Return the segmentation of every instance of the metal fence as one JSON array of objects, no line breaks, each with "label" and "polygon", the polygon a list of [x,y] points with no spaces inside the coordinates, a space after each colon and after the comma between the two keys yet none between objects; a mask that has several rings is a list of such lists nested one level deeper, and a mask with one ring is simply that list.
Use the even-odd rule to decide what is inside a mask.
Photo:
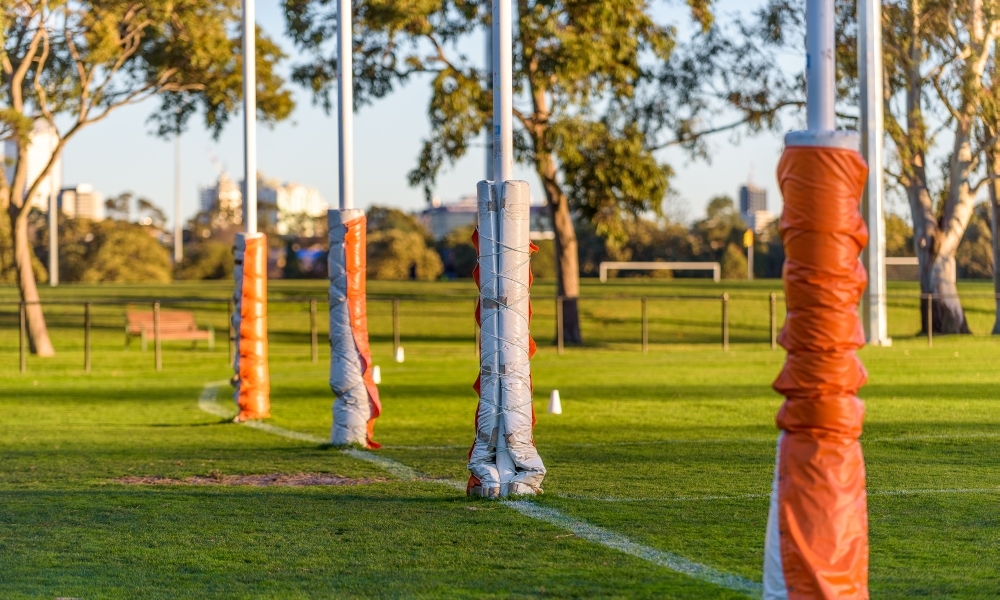
[{"label": "metal fence", "polygon": [[[683,324],[661,317],[660,335],[672,325],[675,329],[698,328],[694,343],[705,343],[711,340],[710,328],[715,327],[716,342],[724,351],[730,348],[732,303],[736,300],[728,292],[717,295],[599,295],[577,299],[581,318],[590,327],[602,324],[613,330],[612,341],[637,344],[642,353],[648,353],[651,340],[650,307],[688,306],[684,303],[700,303],[683,313],[688,320]],[[225,308],[228,326],[229,363],[233,362],[235,349],[232,325],[233,301],[229,298],[180,298],[81,299],[44,301],[40,303],[48,307],[80,307],[82,315],[84,371],[90,373],[93,361],[92,338],[93,314],[96,307],[129,307],[148,306],[153,316],[153,365],[158,372],[163,369],[163,352],[160,319],[163,307],[205,306],[219,313]],[[478,352],[480,337],[472,317],[476,296],[372,296],[368,297],[370,316],[379,305],[390,309],[393,357],[398,357],[402,345],[401,304],[424,304],[415,310],[414,320],[417,324],[429,320],[430,303],[447,305],[443,315],[447,320],[467,319],[469,340],[474,335],[476,352]],[[769,342],[770,349],[776,349],[779,324],[778,301],[782,294],[770,293],[766,295],[743,292],[737,299],[742,303],[761,303],[766,300],[768,308],[767,328],[768,338],[763,338],[762,312],[741,315],[741,327],[746,330],[748,321],[756,322],[752,340],[744,333],[741,341]],[[308,306],[310,359],[314,365],[319,359],[319,340],[318,307],[328,302],[326,298],[310,297],[269,298],[269,305],[280,311],[283,306],[294,311]],[[555,333],[553,342],[559,355],[565,353],[564,297],[546,299],[535,297],[535,318],[553,316]],[[916,308],[908,304],[918,300],[928,346],[933,346],[933,306],[943,296],[930,294],[890,294],[887,298],[896,301],[895,307]],[[18,347],[20,372],[26,372],[28,352],[27,303],[14,301],[0,301],[0,307],[11,306],[18,309]],[[961,299],[988,298],[996,302],[1000,295],[962,294]],[[715,324],[705,303],[718,303]],[[633,334],[624,333],[629,322],[638,321],[638,331]],[[537,308],[554,301],[554,310],[550,314]],[[632,314],[626,305],[637,302],[637,314]],[[610,316],[601,312],[601,305],[610,305]],[[291,340],[299,339],[300,331],[291,333]],[[539,329],[536,322],[532,327],[537,339]],[[581,307],[595,307],[588,315]]]}]

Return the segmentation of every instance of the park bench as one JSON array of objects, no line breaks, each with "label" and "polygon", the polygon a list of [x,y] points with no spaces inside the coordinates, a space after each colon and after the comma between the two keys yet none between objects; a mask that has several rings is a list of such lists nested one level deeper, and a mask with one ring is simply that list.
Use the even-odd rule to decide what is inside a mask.
[{"label": "park bench", "polygon": [[[159,332],[161,340],[191,340],[194,346],[200,340],[207,340],[209,350],[214,350],[214,328],[210,325],[205,329],[199,329],[195,320],[193,313],[182,311],[161,311],[159,317]],[[128,348],[132,337],[139,336],[141,340],[141,348],[144,352],[147,348],[147,339],[154,337],[154,311],[148,311],[126,310],[126,348]]]}]

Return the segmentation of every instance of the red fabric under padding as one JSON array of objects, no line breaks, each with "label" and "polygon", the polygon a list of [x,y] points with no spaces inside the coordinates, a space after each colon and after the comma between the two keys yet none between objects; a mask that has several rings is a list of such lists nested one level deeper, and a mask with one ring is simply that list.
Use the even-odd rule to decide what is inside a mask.
[{"label": "red fabric under padding", "polygon": [[347,304],[352,333],[361,363],[364,383],[368,393],[371,415],[367,425],[367,444],[369,448],[376,449],[381,448],[380,444],[374,441],[373,436],[374,425],[382,410],[377,386],[373,378],[373,362],[371,357],[367,319],[366,290],[366,216],[361,217],[345,222],[345,266],[347,277]]},{"label": "red fabric under padding", "polygon": [[262,235],[244,238],[246,245],[243,258],[243,271],[241,293],[239,334],[239,392],[237,400],[239,411],[237,421],[269,418],[269,396],[270,388],[268,362],[267,316],[267,236]]},{"label": "red fabric under padding", "polygon": [[868,598],[868,532],[864,462],[859,441],[865,409],[857,393],[868,377],[855,351],[865,343],[857,308],[866,284],[866,274],[858,258],[869,237],[858,208],[868,169],[857,151],[817,147],[790,147],[785,149],[778,167],[778,178],[785,202],[780,224],[786,256],[784,280],[788,313],[778,342],[788,351],[787,360],[773,387],[786,398],[775,420],[784,433],[779,451],[778,514],[782,565],[789,599],[838,598]]}]

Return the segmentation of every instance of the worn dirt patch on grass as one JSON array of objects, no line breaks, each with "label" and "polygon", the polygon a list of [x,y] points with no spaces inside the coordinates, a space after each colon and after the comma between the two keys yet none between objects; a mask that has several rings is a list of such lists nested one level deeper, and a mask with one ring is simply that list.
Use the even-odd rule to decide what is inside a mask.
[{"label": "worn dirt patch on grass", "polygon": [[154,476],[128,476],[110,480],[114,483],[130,485],[195,485],[277,487],[337,486],[362,485],[387,481],[387,478],[349,478],[333,474],[319,473],[308,473],[286,474],[282,473],[239,475],[224,475],[220,473],[213,473],[207,476],[190,476],[182,479]]}]

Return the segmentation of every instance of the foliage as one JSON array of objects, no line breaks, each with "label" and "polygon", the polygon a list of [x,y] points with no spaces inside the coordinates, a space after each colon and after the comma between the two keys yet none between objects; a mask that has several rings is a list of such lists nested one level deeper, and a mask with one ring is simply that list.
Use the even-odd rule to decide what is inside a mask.
[{"label": "foliage", "polygon": [[110,197],[105,200],[105,204],[106,218],[114,220],[129,221],[131,216],[131,206],[134,193],[127,191],[114,196]]},{"label": "foliage", "polygon": [[429,232],[415,217],[397,209],[374,206],[367,211],[367,274],[370,279],[398,280],[413,279],[428,281],[439,278],[444,270],[441,258],[431,245],[432,241]]},{"label": "foliage", "polygon": [[530,263],[532,276],[536,279],[552,279],[556,277],[556,264],[555,245],[553,240],[539,240],[533,243],[538,247],[538,251],[531,255]]},{"label": "foliage", "polygon": [[443,272],[444,268],[440,257],[434,249],[427,246],[426,241],[416,232],[391,229],[370,233],[367,237],[367,274],[369,278],[377,280],[399,280],[414,279],[427,281],[437,279]]},{"label": "foliage", "polygon": [[186,280],[227,280],[232,278],[234,266],[232,245],[212,239],[203,239],[187,245],[182,263],[175,273],[177,279]]},{"label": "foliage", "polygon": [[977,205],[974,211],[957,252],[956,260],[960,278],[992,278],[994,273],[994,260],[990,224],[989,205],[985,202]]},{"label": "foliage", "polygon": [[[655,157],[658,148],[682,143],[680,139],[663,140],[660,131],[675,122],[676,105],[662,101],[657,84],[657,70],[670,56],[677,42],[676,29],[656,21],[654,8],[647,0],[569,1],[516,0],[513,47],[513,160],[533,167],[541,182],[555,231],[560,295],[570,299],[565,330],[568,343],[582,343],[576,308],[580,268],[575,219],[582,217],[594,223],[598,234],[624,241],[623,221],[645,213],[660,214],[669,186],[670,168]],[[422,186],[429,201],[441,171],[459,161],[493,124],[490,78],[477,59],[470,59],[461,49],[471,36],[491,23],[490,3],[473,0],[412,1],[360,0],[354,12],[353,68],[357,103],[364,104],[385,96],[419,75],[426,75],[432,92],[428,107],[431,131],[409,176],[410,185]],[[283,0],[289,33],[310,59],[296,68],[293,79],[313,90],[316,100],[330,108],[330,91],[337,71],[337,55],[331,43],[337,20],[333,4],[323,0]],[[691,15],[703,29],[711,26],[713,19],[710,0],[688,0]],[[698,137],[698,132],[688,129],[687,137]]]},{"label": "foliage", "polygon": [[379,231],[397,230],[401,232],[418,234],[429,244],[432,240],[430,233],[426,227],[412,215],[395,208],[375,205],[370,207],[366,213],[366,227],[369,234]]},{"label": "foliage", "polygon": [[903,218],[898,215],[888,212],[885,216],[886,237],[885,248],[887,256],[897,257],[914,256],[913,237],[913,229]]},{"label": "foliage", "polygon": [[[451,231],[434,244],[442,259],[445,276],[449,278],[464,278],[471,277],[478,260],[477,253],[471,238],[476,225],[470,225],[459,227]],[[532,264],[534,269],[535,260],[533,255]]]},{"label": "foliage", "polygon": [[734,243],[729,243],[720,260],[721,270],[721,275],[723,279],[732,280],[746,279],[748,266],[747,258],[740,246]]},{"label": "foliage", "polygon": [[[10,222],[19,256],[24,256],[30,245],[26,225],[31,200],[70,140],[83,129],[101,121],[118,108],[159,97],[162,107],[149,118],[160,135],[178,135],[196,112],[203,112],[205,124],[217,135],[239,103],[242,94],[240,4],[231,0],[174,0],[49,2],[45,0],[29,0],[3,4],[0,94],[0,136],[10,139],[16,148],[12,179],[0,182],[0,211]],[[274,66],[284,55],[276,44],[256,30],[257,58],[258,117],[267,124],[288,117],[293,107],[292,97]],[[43,356],[54,356],[31,268],[18,263],[20,293],[30,304],[27,317],[33,352]],[[31,129],[49,129],[58,139],[44,167],[34,174],[27,169]],[[137,241],[121,231],[113,236],[117,243],[155,263],[154,247],[133,245]],[[125,265],[114,266],[115,256],[104,257],[106,271],[95,270],[93,277],[118,279],[132,277]],[[163,274],[155,269],[135,276],[159,278]]]},{"label": "foliage", "polygon": [[157,239],[158,230],[129,222],[108,220],[96,222],[85,219],[62,219],[60,225],[60,273],[63,281],[92,283],[103,282],[124,282],[137,283],[170,282],[172,267],[169,252]]}]

